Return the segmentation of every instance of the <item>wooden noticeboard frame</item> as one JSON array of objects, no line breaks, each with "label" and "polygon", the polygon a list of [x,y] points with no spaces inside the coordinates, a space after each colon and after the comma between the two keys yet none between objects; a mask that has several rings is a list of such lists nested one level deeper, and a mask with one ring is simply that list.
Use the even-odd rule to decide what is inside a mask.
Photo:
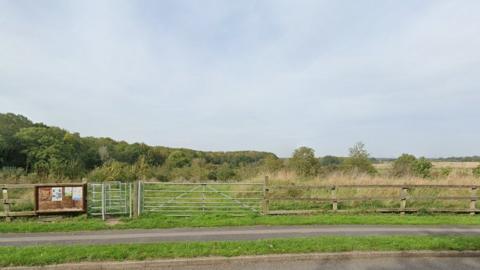
[{"label": "wooden noticeboard frame", "polygon": [[35,212],[38,214],[70,213],[85,213],[87,209],[87,183],[62,183],[60,184],[43,184],[35,185],[35,189],[34,193],[35,197]]}]

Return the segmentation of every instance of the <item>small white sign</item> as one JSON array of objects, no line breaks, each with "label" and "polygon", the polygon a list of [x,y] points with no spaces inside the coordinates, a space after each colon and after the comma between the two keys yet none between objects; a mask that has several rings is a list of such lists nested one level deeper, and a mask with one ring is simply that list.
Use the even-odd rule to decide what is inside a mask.
[{"label": "small white sign", "polygon": [[52,195],[52,201],[62,201],[62,188],[60,187],[55,187],[51,189]]},{"label": "small white sign", "polygon": [[82,200],[83,194],[83,187],[73,187],[72,198],[74,201],[78,201]]}]

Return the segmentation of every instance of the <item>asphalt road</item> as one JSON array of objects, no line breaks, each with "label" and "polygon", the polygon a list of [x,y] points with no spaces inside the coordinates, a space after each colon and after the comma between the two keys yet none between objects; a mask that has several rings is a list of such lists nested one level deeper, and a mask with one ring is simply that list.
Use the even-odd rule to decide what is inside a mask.
[{"label": "asphalt road", "polygon": [[397,270],[469,270],[480,269],[480,257],[444,258],[431,257],[419,258],[387,258],[362,258],[346,259],[318,260],[314,259],[306,260],[285,260],[272,262],[270,261],[265,262],[259,261],[243,262],[239,261],[209,265],[193,265],[175,266],[163,268],[156,268],[159,269],[192,270],[221,270],[225,269],[234,270],[303,270],[336,270],[340,269],[369,270],[378,270],[382,269]]},{"label": "asphalt road", "polygon": [[120,269],[143,270],[151,269],[198,270],[252,270],[256,269],[267,270],[285,270],[289,269],[302,270],[330,270],[339,269],[372,270],[388,269],[399,270],[414,270],[418,269],[433,270],[461,270],[480,269],[480,252],[470,252],[442,251],[438,252],[428,251],[409,251],[405,252],[357,252],[335,253],[291,254],[234,257],[230,258],[217,257],[144,261],[108,262],[90,262],[73,264],[53,265],[37,267],[5,268],[9,270],[56,270],[60,269],[79,270],[116,270]]},{"label": "asphalt road", "polygon": [[331,235],[350,236],[389,235],[480,235],[480,227],[438,226],[431,227],[423,226],[373,226],[357,225],[337,226],[264,226],[242,227],[214,228],[193,228],[171,229],[136,230],[125,230],[105,231],[58,233],[44,233],[0,234],[0,246],[18,246],[48,244],[94,244],[127,243],[170,242],[183,241],[223,241],[269,239],[274,238],[287,238]]}]

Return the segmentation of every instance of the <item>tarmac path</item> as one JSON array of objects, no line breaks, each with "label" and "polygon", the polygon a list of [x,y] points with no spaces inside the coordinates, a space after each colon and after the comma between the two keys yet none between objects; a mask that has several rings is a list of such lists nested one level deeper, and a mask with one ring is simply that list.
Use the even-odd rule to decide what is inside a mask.
[{"label": "tarmac path", "polygon": [[143,261],[107,262],[89,262],[70,264],[24,267],[0,268],[7,270],[56,270],[60,269],[77,270],[117,270],[121,269],[138,270],[160,270],[164,269],[175,270],[266,270],[336,270],[341,269],[364,270],[378,270],[382,269],[397,270],[467,270],[480,269],[480,253],[475,251],[405,251],[401,252],[357,252],[335,253],[289,254],[231,257],[232,258],[216,257]]},{"label": "tarmac path", "polygon": [[192,228],[133,230],[120,230],[77,232],[31,233],[6,233],[0,234],[0,246],[19,246],[53,244],[97,244],[130,243],[171,242],[188,241],[226,241],[283,238],[291,238],[321,236],[333,235],[342,236],[400,235],[475,235],[480,236],[480,227],[476,226],[379,226],[363,225],[325,226],[314,225],[316,226],[260,226],[238,227],[208,228]]}]

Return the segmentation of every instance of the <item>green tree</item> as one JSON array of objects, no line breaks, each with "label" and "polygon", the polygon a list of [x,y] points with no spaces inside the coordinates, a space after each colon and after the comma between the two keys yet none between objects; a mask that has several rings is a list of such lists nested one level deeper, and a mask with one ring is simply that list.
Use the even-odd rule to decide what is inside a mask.
[{"label": "green tree", "polygon": [[393,162],[392,173],[393,175],[398,177],[403,176],[415,175],[414,174],[414,168],[417,161],[416,157],[412,155],[408,154],[403,154]]},{"label": "green tree", "polygon": [[[392,169],[392,174],[397,177],[406,176],[416,176],[425,178],[431,176],[431,169],[433,165],[430,161],[422,157],[418,159],[414,156],[409,154],[403,154],[394,161]],[[448,176],[451,170],[446,170],[441,172],[443,176]]]},{"label": "green tree", "polygon": [[280,170],[283,166],[283,161],[277,157],[273,155],[269,156],[267,156],[263,161],[263,166],[266,171],[272,173]]},{"label": "green tree", "polygon": [[418,176],[425,178],[429,177],[431,174],[431,169],[433,166],[433,165],[430,161],[423,157],[416,160],[416,161],[413,168],[413,171],[417,177]]},{"label": "green tree", "polygon": [[128,164],[113,160],[111,160],[106,163],[90,172],[88,178],[93,181],[134,181],[138,179],[135,173],[135,168]]},{"label": "green tree", "polygon": [[224,180],[222,181],[228,180],[232,180],[235,176],[235,172],[231,167],[231,166],[226,163],[225,163],[219,167],[216,171],[216,176],[217,180]]},{"label": "green tree", "polygon": [[26,167],[26,156],[22,151],[22,147],[15,136],[15,134],[23,128],[31,127],[35,125],[24,116],[8,113],[4,114],[0,113],[0,168],[5,166],[14,167]]},{"label": "green tree", "polygon": [[167,157],[166,163],[167,167],[172,168],[180,168],[188,166],[190,166],[192,161],[192,158],[188,157],[183,151],[178,150],[173,152]]},{"label": "green tree", "polygon": [[4,166],[6,163],[6,150],[8,145],[7,144],[5,141],[5,140],[1,134],[0,135],[0,168],[4,167]]},{"label": "green tree", "polygon": [[365,145],[361,142],[359,142],[349,149],[350,154],[348,158],[344,161],[344,167],[347,172],[356,173],[362,173],[375,174],[376,170],[373,165],[369,158],[369,154],[365,147]]},{"label": "green tree", "polygon": [[312,148],[304,147],[300,147],[293,152],[292,156],[289,161],[289,165],[298,175],[306,177],[313,176],[317,175],[319,167],[319,163],[317,158],[315,158],[315,153]]},{"label": "green tree", "polygon": [[50,174],[61,177],[78,177],[84,170],[84,165],[82,157],[85,149],[80,139],[78,134],[71,134],[59,128],[39,127],[22,128],[15,136],[23,148],[22,153],[26,154],[27,162],[26,168],[30,167],[37,173],[43,176],[47,176]]},{"label": "green tree", "polygon": [[331,172],[337,170],[341,167],[342,161],[339,157],[338,157],[327,155],[320,159],[320,166],[325,170],[328,172]]}]

